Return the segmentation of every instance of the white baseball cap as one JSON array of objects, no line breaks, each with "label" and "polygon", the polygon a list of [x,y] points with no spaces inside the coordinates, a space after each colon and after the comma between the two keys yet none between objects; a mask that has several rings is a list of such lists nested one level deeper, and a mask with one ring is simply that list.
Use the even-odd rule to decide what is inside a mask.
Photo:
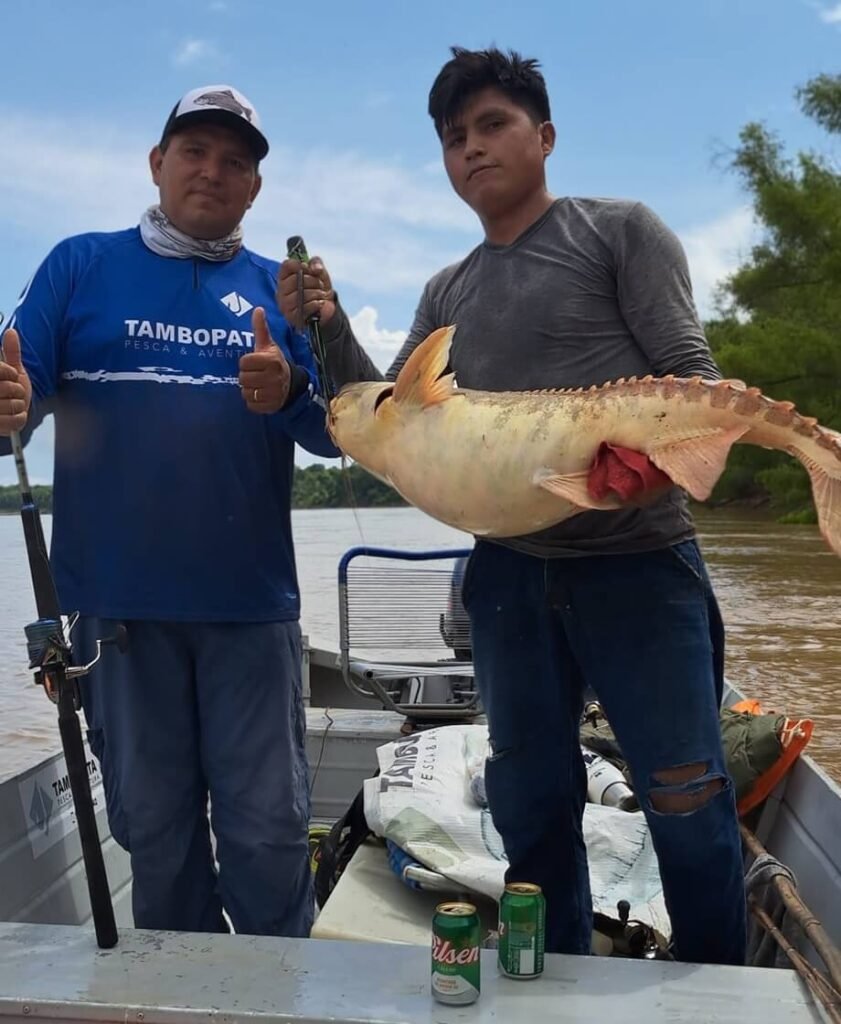
[{"label": "white baseball cap", "polygon": [[194,123],[205,122],[220,124],[239,132],[243,135],[254,152],[258,162],[267,155],[269,148],[268,142],[261,130],[259,117],[252,103],[239,91],[226,83],[196,88],[187,93],[174,107],[168,118],[161,137],[161,145],[172,135]]}]

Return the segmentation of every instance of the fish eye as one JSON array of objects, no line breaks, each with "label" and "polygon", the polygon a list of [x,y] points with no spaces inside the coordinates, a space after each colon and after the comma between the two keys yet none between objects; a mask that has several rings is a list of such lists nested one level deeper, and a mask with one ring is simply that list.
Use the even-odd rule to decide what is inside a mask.
[{"label": "fish eye", "polygon": [[385,389],[377,396],[373,410],[375,415],[381,403],[387,398],[391,397],[394,389],[392,385],[391,387]]}]

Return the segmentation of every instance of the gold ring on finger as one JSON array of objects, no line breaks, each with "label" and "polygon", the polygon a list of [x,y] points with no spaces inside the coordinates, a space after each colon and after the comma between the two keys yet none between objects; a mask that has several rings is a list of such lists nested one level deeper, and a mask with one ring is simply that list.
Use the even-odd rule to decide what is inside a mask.
[{"label": "gold ring on finger", "polygon": [[259,402],[259,389],[254,387],[253,392],[253,400],[256,404],[257,403]]}]

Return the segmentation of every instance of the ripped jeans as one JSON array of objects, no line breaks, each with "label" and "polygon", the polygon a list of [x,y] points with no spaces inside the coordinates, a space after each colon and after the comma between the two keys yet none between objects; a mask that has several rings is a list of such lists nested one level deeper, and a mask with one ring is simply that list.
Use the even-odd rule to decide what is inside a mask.
[{"label": "ripped jeans", "polygon": [[598,697],[627,760],[651,832],[672,925],[675,955],[684,961],[741,964],[745,955],[746,911],[741,848],[734,794],[725,768],[718,716],[723,684],[723,626],[701,554],[693,540],[648,553],[543,559],[479,540],[468,563],[463,586],[464,603],[470,617],[476,679],[488,717],[492,751],[486,767],[486,789],[494,824],[502,837],[509,863],[506,880],[536,882],[546,896],[546,950],[587,955],[591,950],[592,908],[582,822],[586,793],[586,776],[577,732],[586,688]]}]

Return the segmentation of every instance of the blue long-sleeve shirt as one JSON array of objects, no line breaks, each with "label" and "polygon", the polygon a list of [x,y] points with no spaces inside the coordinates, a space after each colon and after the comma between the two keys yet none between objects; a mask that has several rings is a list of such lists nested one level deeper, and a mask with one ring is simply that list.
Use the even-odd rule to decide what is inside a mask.
[{"label": "blue long-sleeve shirt", "polygon": [[[55,413],[54,511],[51,562],[63,610],[106,617],[190,621],[272,621],[298,618],[300,604],[292,540],[290,504],[296,441],[317,455],[338,456],[326,432],[324,407],[317,397],[317,375],[306,338],[294,332],[279,313],[274,295],[278,264],[243,248],[228,262],[164,258],[148,250],[137,228],[113,233],[86,234],[64,240],[47,256],[23,294],[11,322],[21,334],[23,360],[33,382],[32,424],[48,409]],[[251,309],[264,306],[271,334],[289,361],[307,369],[310,386],[285,409],[271,416],[254,414],[246,408],[237,382],[239,358],[253,349]]]}]

